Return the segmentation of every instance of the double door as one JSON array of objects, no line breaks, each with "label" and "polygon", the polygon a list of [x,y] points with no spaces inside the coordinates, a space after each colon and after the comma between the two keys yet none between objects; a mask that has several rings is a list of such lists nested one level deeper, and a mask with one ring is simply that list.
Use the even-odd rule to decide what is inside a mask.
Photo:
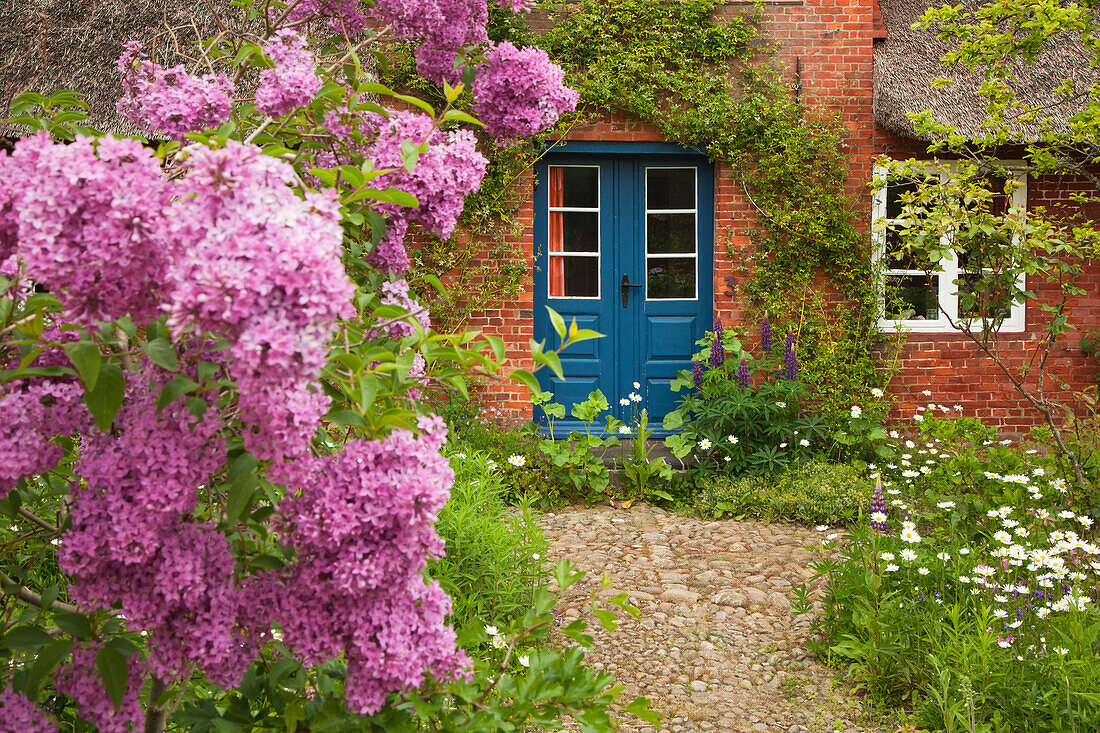
[{"label": "double door", "polygon": [[[536,168],[534,313],[535,339],[546,339],[548,349],[561,345],[545,311],[548,306],[579,326],[603,333],[606,337],[573,345],[561,353],[565,381],[544,370],[539,371],[539,384],[568,409],[597,389],[603,392],[617,417],[628,420],[632,408],[618,403],[633,393],[642,397],[637,407],[646,407],[659,436],[661,420],[681,396],[668,388],[678,370],[691,368],[695,344],[710,326],[713,285],[713,169],[703,156],[671,153],[611,154],[565,152],[546,156]],[[569,415],[557,425],[558,438],[580,425]]]}]

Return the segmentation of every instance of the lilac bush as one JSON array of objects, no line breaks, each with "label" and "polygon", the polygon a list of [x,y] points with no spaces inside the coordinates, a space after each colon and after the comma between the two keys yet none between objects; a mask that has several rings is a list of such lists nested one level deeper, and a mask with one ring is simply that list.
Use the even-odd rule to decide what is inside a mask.
[{"label": "lilac bush", "polygon": [[473,110],[485,126],[485,130],[502,144],[531,135],[554,124],[562,113],[575,109],[579,96],[578,92],[563,85],[563,70],[551,62],[545,51],[534,47],[520,49],[508,42],[501,42],[485,53],[485,61],[477,66],[478,75],[471,89],[475,100]]}]

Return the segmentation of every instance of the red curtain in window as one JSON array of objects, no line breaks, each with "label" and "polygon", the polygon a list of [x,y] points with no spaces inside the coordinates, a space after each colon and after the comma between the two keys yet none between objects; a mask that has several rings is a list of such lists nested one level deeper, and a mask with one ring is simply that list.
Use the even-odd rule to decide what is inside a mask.
[{"label": "red curtain in window", "polygon": [[[564,257],[552,255],[548,257],[549,265],[549,288],[551,297],[564,297],[565,293],[564,282]],[[559,211],[549,211],[548,249],[550,253],[560,252],[564,251],[563,240],[563,213]],[[563,207],[564,195],[564,168],[551,166],[549,170],[549,207]]]}]

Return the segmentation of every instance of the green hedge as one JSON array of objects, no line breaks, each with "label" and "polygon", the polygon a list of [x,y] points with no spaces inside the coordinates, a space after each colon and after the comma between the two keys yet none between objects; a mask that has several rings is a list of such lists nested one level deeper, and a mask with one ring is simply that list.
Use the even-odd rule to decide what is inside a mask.
[{"label": "green hedge", "polygon": [[700,514],[717,518],[731,517],[740,518],[750,517],[771,520],[784,520],[813,524],[834,524],[851,520],[868,503],[872,489],[868,480],[856,469],[849,465],[811,462],[779,474],[735,477],[720,475],[704,479],[697,507]]}]

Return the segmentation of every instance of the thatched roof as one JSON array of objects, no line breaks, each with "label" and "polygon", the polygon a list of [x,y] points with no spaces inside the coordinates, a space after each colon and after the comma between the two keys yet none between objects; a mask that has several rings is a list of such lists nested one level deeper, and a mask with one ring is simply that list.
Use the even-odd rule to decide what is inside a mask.
[{"label": "thatched roof", "polygon": [[[141,40],[149,44],[168,27],[176,28],[176,38],[180,48],[189,53],[197,39],[216,35],[218,26],[213,9],[216,5],[222,13],[228,4],[225,0],[188,0],[0,0],[0,112],[18,94],[32,90],[47,94],[62,90],[82,91],[91,108],[91,126],[119,134],[137,134],[136,129],[115,112],[115,103],[121,94],[120,78],[115,64],[128,40]],[[172,40],[163,35],[155,40],[157,49],[169,50]]]},{"label": "thatched roof", "polygon": [[[921,139],[907,115],[931,109],[936,120],[951,125],[968,138],[982,136],[980,123],[984,118],[985,100],[976,93],[984,78],[980,69],[970,74],[964,66],[946,69],[940,58],[951,49],[932,34],[910,28],[932,3],[942,4],[934,0],[878,0],[887,36],[874,48],[873,117],[881,126],[901,136]],[[1087,90],[1100,76],[1099,70],[1088,65],[1092,56],[1076,35],[1064,34],[1045,46],[1034,64],[1016,63],[1013,88],[1020,99],[1034,106],[1042,105],[1054,131],[1068,130],[1068,119],[1082,108],[1082,101],[1067,102],[1056,99],[1053,92],[1068,77],[1073,77],[1079,90]],[[1040,130],[1039,122],[1015,124],[1011,130],[1013,139],[1021,142],[1036,138]],[[931,84],[937,78],[950,78],[950,84],[934,89]]]}]

